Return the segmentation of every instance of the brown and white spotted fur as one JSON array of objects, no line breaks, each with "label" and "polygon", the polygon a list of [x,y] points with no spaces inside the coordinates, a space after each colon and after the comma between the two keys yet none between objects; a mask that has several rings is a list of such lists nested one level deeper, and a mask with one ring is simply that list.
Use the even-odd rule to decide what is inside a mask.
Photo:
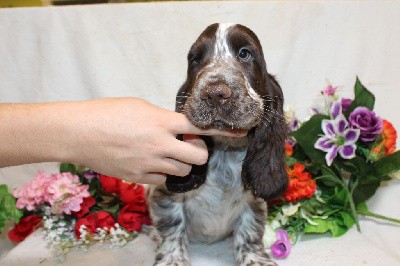
[{"label": "brown and white spotted fur", "polygon": [[217,128],[222,130],[230,128],[245,129],[249,132],[247,136],[242,138],[214,137],[203,137],[208,147],[210,156],[206,165],[193,167],[191,173],[185,177],[168,176],[166,184],[150,187],[148,198],[151,216],[157,233],[160,239],[154,265],[190,265],[188,250],[188,241],[197,241],[211,243],[232,235],[234,243],[234,256],[238,265],[276,265],[266,253],[262,240],[266,218],[266,200],[275,197],[284,191],[288,183],[284,165],[284,142],[286,138],[286,125],[283,120],[283,97],[281,89],[275,79],[267,73],[263,53],[259,40],[251,30],[241,25],[233,24],[214,24],[206,28],[193,45],[188,55],[188,69],[186,81],[178,92],[176,110],[185,114],[194,125],[203,128]]}]

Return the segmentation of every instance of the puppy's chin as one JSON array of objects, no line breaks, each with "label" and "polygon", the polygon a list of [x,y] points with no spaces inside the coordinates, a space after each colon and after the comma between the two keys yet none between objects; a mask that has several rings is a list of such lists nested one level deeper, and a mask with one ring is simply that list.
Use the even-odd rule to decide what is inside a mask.
[{"label": "puppy's chin", "polygon": [[191,123],[200,128],[205,129],[216,129],[222,131],[242,131],[241,137],[214,136],[212,136],[214,147],[218,149],[233,150],[238,150],[246,148],[248,145],[248,136],[243,134],[244,132],[248,132],[260,123],[260,120],[256,119],[252,119],[241,121],[227,122],[219,119],[215,120],[211,119],[211,121],[199,121],[189,114],[186,114]]},{"label": "puppy's chin", "polygon": [[218,149],[231,150],[238,150],[245,149],[248,145],[248,141],[249,141],[247,136],[241,137],[234,137],[218,136],[214,136],[212,137],[214,145],[214,148]]},{"label": "puppy's chin", "polygon": [[234,130],[243,131],[249,131],[260,123],[261,123],[261,120],[253,116],[241,117],[238,119],[233,121],[229,121],[232,119],[225,119],[218,115],[213,115],[215,116],[209,114],[205,115],[198,115],[197,113],[187,112],[185,114],[191,123],[197,127],[204,129],[215,129],[223,131],[230,131]]}]

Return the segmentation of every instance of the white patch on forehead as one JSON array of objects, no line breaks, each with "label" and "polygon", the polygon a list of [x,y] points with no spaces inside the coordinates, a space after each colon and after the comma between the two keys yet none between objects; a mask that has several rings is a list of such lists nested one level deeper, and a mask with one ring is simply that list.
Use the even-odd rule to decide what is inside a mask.
[{"label": "white patch on forehead", "polygon": [[227,41],[227,35],[229,28],[236,24],[228,23],[220,23],[218,29],[216,33],[216,39],[213,58],[215,60],[219,58],[224,59],[232,58],[233,56],[229,48]]}]

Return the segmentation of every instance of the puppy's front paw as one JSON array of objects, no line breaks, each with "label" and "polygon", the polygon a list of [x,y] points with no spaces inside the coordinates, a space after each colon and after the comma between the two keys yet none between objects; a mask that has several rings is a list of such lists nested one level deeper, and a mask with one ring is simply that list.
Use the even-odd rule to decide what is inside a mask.
[{"label": "puppy's front paw", "polygon": [[243,258],[237,263],[241,266],[277,266],[277,264],[265,253],[257,254],[259,253],[250,253],[243,256]]},{"label": "puppy's front paw", "polygon": [[169,254],[165,254],[159,253],[156,256],[154,266],[190,266],[190,263],[188,258],[185,258],[185,256],[174,256]]}]

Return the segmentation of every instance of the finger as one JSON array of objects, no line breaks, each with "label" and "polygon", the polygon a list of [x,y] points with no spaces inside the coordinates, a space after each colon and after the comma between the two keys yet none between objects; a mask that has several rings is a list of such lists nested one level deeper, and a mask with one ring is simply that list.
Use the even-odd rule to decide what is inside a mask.
[{"label": "finger", "polygon": [[202,165],[206,163],[208,158],[208,152],[207,147],[202,140],[194,140],[190,141],[196,143],[192,143],[178,140],[179,139],[173,139],[170,144],[171,148],[167,150],[165,157],[172,158],[181,162],[189,164]]},{"label": "finger", "polygon": [[226,129],[222,130],[214,129],[202,129],[197,127],[192,124],[184,114],[179,113],[175,113],[177,118],[169,120],[172,124],[171,127],[174,131],[172,133],[177,134],[181,134],[204,135],[216,135],[232,137],[242,137],[247,135],[247,130],[243,129]]},{"label": "finger", "polygon": [[191,164],[184,163],[171,158],[166,158],[157,164],[156,171],[159,172],[171,175],[178,176],[185,176],[189,174],[192,168]]},{"label": "finger", "polygon": [[198,147],[205,148],[207,148],[207,146],[203,139],[202,140],[199,136],[195,135],[188,134],[184,134],[183,137],[183,141],[187,142],[194,145]]},{"label": "finger", "polygon": [[155,185],[162,184],[166,182],[166,175],[162,173],[149,173],[137,179],[136,183],[147,184],[151,184]]}]

